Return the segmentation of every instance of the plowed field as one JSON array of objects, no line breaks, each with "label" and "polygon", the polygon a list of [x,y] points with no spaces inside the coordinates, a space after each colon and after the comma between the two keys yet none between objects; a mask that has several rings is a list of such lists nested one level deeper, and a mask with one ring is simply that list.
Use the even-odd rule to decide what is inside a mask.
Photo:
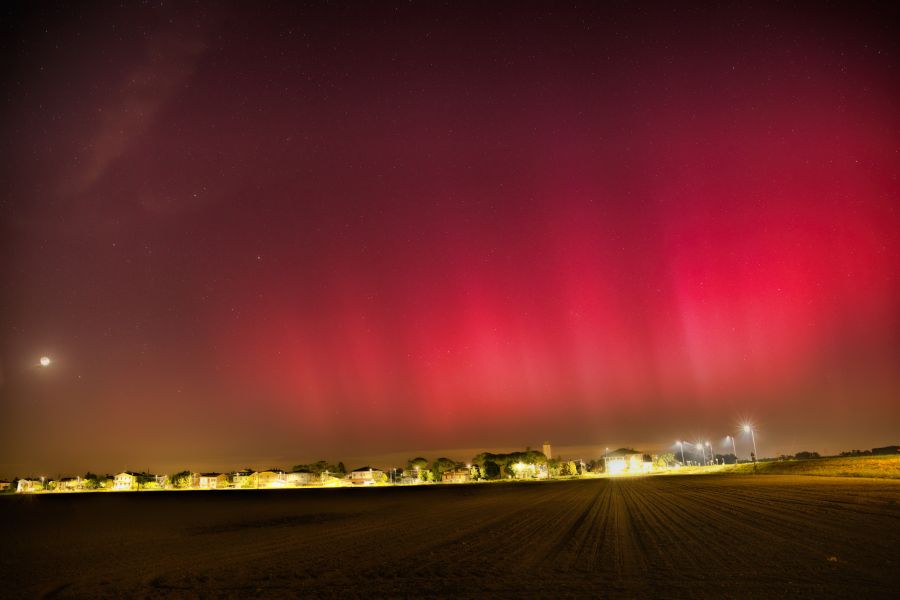
[{"label": "plowed field", "polygon": [[723,475],[658,477],[562,482],[333,490],[237,491],[19,496],[0,499],[3,548],[0,558],[0,596],[292,596],[426,596],[680,598],[900,598],[900,481],[800,477]]}]

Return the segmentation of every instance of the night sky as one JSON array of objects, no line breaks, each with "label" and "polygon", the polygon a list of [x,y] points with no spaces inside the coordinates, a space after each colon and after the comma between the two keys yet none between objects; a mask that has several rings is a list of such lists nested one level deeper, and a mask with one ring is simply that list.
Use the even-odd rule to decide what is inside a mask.
[{"label": "night sky", "polygon": [[95,6],[4,4],[0,18],[3,72],[0,219],[0,472],[3,476],[153,469],[289,466],[310,460],[381,461],[423,453],[466,459],[482,449],[537,447],[547,438],[564,454],[594,459],[608,445],[665,451],[677,438],[720,440],[747,418],[757,424],[760,454],[847,450],[900,442],[900,74],[897,9],[862,3],[728,4],[379,3],[368,6],[157,3]]}]

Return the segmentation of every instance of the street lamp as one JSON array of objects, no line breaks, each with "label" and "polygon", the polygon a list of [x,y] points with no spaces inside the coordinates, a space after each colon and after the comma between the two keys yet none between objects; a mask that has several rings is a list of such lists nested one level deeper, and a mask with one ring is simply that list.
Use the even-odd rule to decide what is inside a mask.
[{"label": "street lamp", "polygon": [[733,451],[735,458],[735,464],[737,464],[737,457],[735,440],[734,436],[728,435],[727,434],[726,439],[730,439],[732,443],[733,447]]},{"label": "street lamp", "polygon": [[746,424],[743,426],[743,430],[750,433],[753,445],[753,462],[757,462],[758,458],[758,454],[756,445],[755,440],[755,434],[754,430],[750,424]]},{"label": "street lamp", "polygon": [[680,448],[682,460],[682,465],[684,466],[685,464],[684,449],[684,442],[680,440],[677,443]]},{"label": "street lamp", "polygon": [[[708,448],[710,453],[710,457],[709,462],[712,463],[714,459],[713,453],[710,442],[706,440],[705,444],[706,448]],[[704,459],[705,457],[705,450],[704,452]]]}]

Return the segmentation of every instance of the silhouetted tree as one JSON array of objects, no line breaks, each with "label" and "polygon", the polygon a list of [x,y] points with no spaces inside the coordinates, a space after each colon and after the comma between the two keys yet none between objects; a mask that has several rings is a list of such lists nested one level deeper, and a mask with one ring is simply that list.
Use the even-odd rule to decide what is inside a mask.
[{"label": "silhouetted tree", "polygon": [[428,469],[428,462],[426,458],[420,457],[416,457],[407,461],[407,469],[412,470],[417,469],[424,470]]},{"label": "silhouetted tree", "polygon": [[439,482],[442,481],[442,473],[453,469],[457,466],[457,462],[447,458],[441,457],[434,462],[432,468],[433,476],[434,480]]},{"label": "silhouetted tree", "polygon": [[83,476],[85,488],[93,490],[97,489],[101,486],[101,482],[99,476],[91,472],[88,472]]}]

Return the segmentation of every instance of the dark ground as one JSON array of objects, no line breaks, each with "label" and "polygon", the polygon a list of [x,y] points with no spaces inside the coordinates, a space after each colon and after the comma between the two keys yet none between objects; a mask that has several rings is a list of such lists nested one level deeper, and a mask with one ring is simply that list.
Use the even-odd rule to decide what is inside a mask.
[{"label": "dark ground", "polygon": [[0,522],[5,540],[0,565],[0,596],[180,596],[412,596],[718,598],[900,598],[900,481],[776,476],[714,476],[708,475],[539,483],[326,490],[111,493],[0,497]]}]

